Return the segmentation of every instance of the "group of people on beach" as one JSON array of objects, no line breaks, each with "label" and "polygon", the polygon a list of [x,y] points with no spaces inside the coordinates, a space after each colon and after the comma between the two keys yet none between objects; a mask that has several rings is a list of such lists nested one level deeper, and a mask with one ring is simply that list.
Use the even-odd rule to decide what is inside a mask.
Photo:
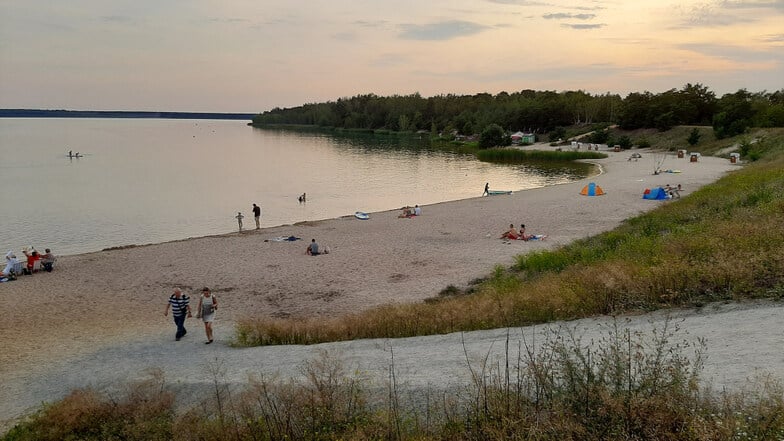
[{"label": "group of people on beach", "polygon": [[666,184],[664,188],[664,189],[667,194],[669,198],[680,198],[680,192],[682,191],[682,187],[681,184],[677,184],[677,186],[670,186],[670,184]]},{"label": "group of people on beach", "polygon": [[[170,309],[177,329],[175,335],[175,340],[180,341],[187,333],[185,326],[185,320],[192,317],[192,312],[190,304],[190,297],[182,292],[181,288],[175,287],[173,293],[169,298],[163,315],[167,317]],[[207,340],[205,343],[210,344],[214,342],[214,337],[212,324],[215,318],[215,314],[218,307],[217,299],[211,292],[209,288],[203,287],[199,298],[196,317],[201,319],[204,323]]]},{"label": "group of people on beach", "polygon": [[[56,258],[52,253],[50,249],[46,247],[44,255],[39,253],[32,247],[23,248],[22,252],[25,256],[26,262],[22,269],[22,273],[27,274],[32,274],[39,269],[37,267],[37,261],[41,269],[48,272],[52,271]],[[8,251],[6,255],[6,264],[0,275],[0,281],[3,282],[16,279],[16,277],[23,274],[17,274],[20,261],[17,258],[16,254],[12,251]]]},{"label": "group of people on beach", "polygon": [[521,223],[519,231],[515,228],[514,224],[510,224],[508,229],[501,235],[500,239],[517,240],[522,240],[526,241],[540,238],[540,236],[534,235],[530,235],[526,234],[525,229],[525,225]]},{"label": "group of people on beach", "polygon": [[402,213],[397,217],[402,218],[409,218],[417,216],[421,216],[422,211],[420,206],[416,205],[413,208],[408,206],[402,208]]},{"label": "group of people on beach", "polygon": [[[261,213],[262,212],[261,207],[254,203],[252,205],[252,210],[254,217],[256,229],[260,229],[260,225]],[[239,211],[235,217],[237,219],[238,223],[239,232],[241,233],[243,229],[243,225],[242,220],[244,219],[244,215]]]}]

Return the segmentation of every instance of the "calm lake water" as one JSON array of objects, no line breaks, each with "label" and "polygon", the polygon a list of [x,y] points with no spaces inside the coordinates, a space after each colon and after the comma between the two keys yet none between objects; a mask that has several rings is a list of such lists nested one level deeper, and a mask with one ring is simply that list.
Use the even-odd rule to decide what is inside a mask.
[{"label": "calm lake water", "polygon": [[[0,119],[0,249],[19,251],[23,246],[48,247],[60,255],[94,251],[113,246],[152,243],[235,231],[238,210],[246,216],[245,227],[253,227],[252,202],[262,206],[262,226],[273,226],[303,221],[338,217],[360,211],[371,212],[480,196],[486,181],[494,189],[517,190],[556,184],[575,179],[587,169],[497,165],[480,162],[469,156],[429,150],[416,139],[365,136],[337,137],[323,134],[253,129],[241,121],[132,119]],[[296,197],[306,191],[307,203],[299,204]],[[84,157],[68,159],[68,151],[79,152]]]}]

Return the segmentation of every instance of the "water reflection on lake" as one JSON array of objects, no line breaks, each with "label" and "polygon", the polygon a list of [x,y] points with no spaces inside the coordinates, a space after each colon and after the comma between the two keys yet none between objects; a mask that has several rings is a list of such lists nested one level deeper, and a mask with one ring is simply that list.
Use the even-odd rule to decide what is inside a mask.
[{"label": "water reflection on lake", "polygon": [[[591,172],[587,165],[499,165],[479,162],[471,156],[429,149],[424,139],[389,136],[346,135],[254,129],[239,121],[132,119],[0,119],[0,247],[17,250],[23,246],[50,247],[58,254],[71,254],[122,245],[149,243],[228,232],[236,228],[235,214],[240,210],[247,218],[245,224],[252,224],[251,203],[257,203],[263,208],[262,226],[271,226],[340,216],[359,211],[370,212],[479,196],[486,181],[495,189],[518,190],[566,182]],[[79,152],[85,157],[69,159],[67,151]],[[307,203],[299,204],[296,197],[306,191]]]}]

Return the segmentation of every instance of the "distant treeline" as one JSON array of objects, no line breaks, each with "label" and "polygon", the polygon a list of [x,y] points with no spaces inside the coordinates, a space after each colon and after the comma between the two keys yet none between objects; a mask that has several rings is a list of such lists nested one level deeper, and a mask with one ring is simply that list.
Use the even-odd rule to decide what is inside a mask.
[{"label": "distant treeline", "polygon": [[603,122],[617,124],[623,129],[656,128],[664,131],[675,125],[713,125],[718,137],[730,136],[741,133],[748,127],[784,127],[784,91],[751,93],[744,89],[718,97],[702,84],[686,84],[681,90],[674,89],[658,94],[647,92],[629,94],[624,98],[616,94],[593,95],[582,91],[567,91],[563,92],[526,90],[511,93],[464,95],[442,95],[424,98],[418,94],[383,97],[372,94],[360,95],[323,103],[314,103],[287,109],[276,108],[252,117],[256,126],[291,124],[350,129],[444,132],[456,131],[464,135],[477,134],[491,124],[497,124],[509,131],[519,130],[543,134],[565,126]]},{"label": "distant treeline", "polygon": [[250,120],[255,114],[241,113],[211,113],[189,112],[133,111],[98,111],[64,110],[22,109],[0,109],[0,117],[15,118],[129,118],[148,118],[171,119],[212,119],[235,120]]}]

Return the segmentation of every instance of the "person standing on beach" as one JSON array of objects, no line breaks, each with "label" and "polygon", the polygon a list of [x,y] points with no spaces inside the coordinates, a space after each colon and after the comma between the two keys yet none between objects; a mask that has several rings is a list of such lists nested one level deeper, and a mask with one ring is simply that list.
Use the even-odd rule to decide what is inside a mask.
[{"label": "person standing on beach", "polygon": [[489,194],[489,183],[486,183],[482,196],[490,195]]},{"label": "person standing on beach", "polygon": [[254,217],[256,225],[256,229],[260,229],[261,208],[254,203],[253,205],[253,209]]},{"label": "person standing on beach", "polygon": [[204,343],[209,344],[213,343],[213,332],[212,323],[214,320],[215,312],[218,306],[217,300],[207,287],[202,288],[202,295],[199,301],[197,314],[204,321],[206,335],[208,340]]},{"label": "person standing on beach", "polygon": [[168,316],[169,309],[171,306],[173,319],[177,329],[175,336],[175,340],[178,341],[187,333],[184,324],[186,317],[192,317],[189,302],[189,298],[187,295],[183,295],[180,288],[175,288],[173,293],[169,298],[164,314],[164,316]]},{"label": "person standing on beach", "polygon": [[242,220],[244,217],[241,212],[238,212],[237,216],[234,217],[238,220],[239,233],[240,232],[242,232]]}]

